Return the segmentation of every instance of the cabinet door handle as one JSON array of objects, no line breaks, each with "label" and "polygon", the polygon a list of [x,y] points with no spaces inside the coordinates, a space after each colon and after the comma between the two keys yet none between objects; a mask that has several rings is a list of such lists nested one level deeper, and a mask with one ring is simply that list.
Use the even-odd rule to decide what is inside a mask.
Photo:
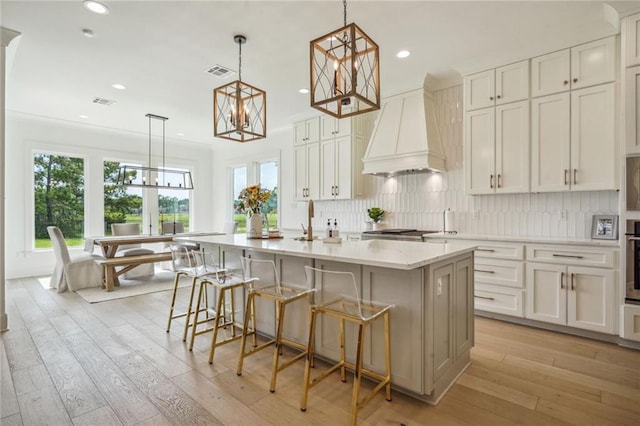
[{"label": "cabinet door handle", "polygon": [[492,301],[496,299],[492,297],[490,297],[474,295],[474,298],[484,299],[486,300],[490,300]]},{"label": "cabinet door handle", "polygon": [[564,272],[561,272],[560,277],[560,289],[563,289],[564,288],[563,283],[564,278],[565,274]]},{"label": "cabinet door handle", "polygon": [[574,284],[574,275],[576,274],[572,273],[571,274],[571,290],[574,290],[575,289]]},{"label": "cabinet door handle", "polygon": [[492,102],[494,99],[494,97],[492,96],[489,98]]},{"label": "cabinet door handle", "polygon": [[492,173],[490,176],[490,189],[493,189],[494,187],[493,183],[494,177],[494,176]]},{"label": "cabinet door handle", "polygon": [[573,255],[555,254],[556,253],[552,254],[553,257],[570,258],[578,259],[582,259],[585,257],[578,255]]},{"label": "cabinet door handle", "polygon": [[497,187],[500,188],[501,188],[501,174],[498,174],[497,177]]},{"label": "cabinet door handle", "polygon": [[494,274],[495,272],[496,271],[490,270],[486,270],[474,269],[474,272],[478,272]]},{"label": "cabinet door handle", "polygon": [[497,95],[497,99],[501,99],[501,95]]},{"label": "cabinet door handle", "polygon": [[575,83],[578,81],[577,77],[576,79],[575,77],[572,81]]},{"label": "cabinet door handle", "polygon": [[563,83],[563,85],[566,85],[570,82],[568,80],[564,80]]},{"label": "cabinet door handle", "polygon": [[333,195],[337,196],[339,195],[338,188],[338,186],[335,186],[335,194]]},{"label": "cabinet door handle", "polygon": [[495,252],[495,250],[493,249],[479,248],[474,249],[477,251],[490,252]]},{"label": "cabinet door handle", "polygon": [[573,184],[576,185],[577,183],[577,169],[573,169],[573,182],[574,180]]},{"label": "cabinet door handle", "polygon": [[567,174],[568,176],[568,169],[564,169],[564,185],[568,185]]}]

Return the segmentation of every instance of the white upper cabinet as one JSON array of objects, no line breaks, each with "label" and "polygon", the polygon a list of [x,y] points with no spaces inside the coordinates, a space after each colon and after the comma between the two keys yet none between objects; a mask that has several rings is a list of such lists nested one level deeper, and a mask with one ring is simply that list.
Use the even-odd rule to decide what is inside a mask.
[{"label": "white upper cabinet", "polygon": [[466,184],[468,193],[473,194],[504,193],[520,193],[529,191],[529,101],[522,101],[490,108],[481,109],[467,113],[465,119],[465,142]]},{"label": "white upper cabinet", "polygon": [[551,53],[531,59],[531,97],[537,97],[587,87],[608,82],[615,81],[616,55],[616,39],[615,36],[584,44],[573,48]]},{"label": "white upper cabinet", "polygon": [[529,61],[527,60],[464,77],[464,101],[466,110],[473,110],[527,99],[529,96]]},{"label": "white upper cabinet", "polygon": [[625,89],[624,93],[625,101],[625,122],[626,154],[635,154],[640,153],[640,65],[626,69],[626,74]]},{"label": "white upper cabinet", "polygon": [[627,67],[636,65],[640,65],[640,13],[639,13],[626,17],[623,24],[624,28],[625,37],[624,41],[625,45],[625,64]]},{"label": "white upper cabinet", "polygon": [[310,119],[299,122],[294,123],[294,145],[299,145],[309,143],[318,142],[320,139],[320,118],[316,117]]},{"label": "white upper cabinet", "polygon": [[552,192],[568,190],[570,162],[570,94],[566,92],[531,100],[532,117],[531,144],[531,192]]},{"label": "white upper cabinet", "polygon": [[319,196],[320,178],[320,165],[319,142],[307,144],[299,146],[294,146],[294,196],[296,200],[303,201],[310,199],[315,199]]},{"label": "white upper cabinet", "polygon": [[579,90],[532,99],[532,150],[531,154],[532,172],[531,192],[536,192],[611,190],[617,189],[615,129],[615,82]]},{"label": "white upper cabinet", "polygon": [[531,97],[537,97],[570,90],[570,49],[560,51],[551,53],[531,59]]},{"label": "white upper cabinet", "polygon": [[320,117],[320,140],[334,139],[332,138],[347,136],[351,134],[351,118],[342,119],[338,119],[327,115]]},{"label": "white upper cabinet", "polygon": [[578,46],[571,49],[571,90],[578,89],[608,82],[615,81],[616,77],[616,36],[611,37]]}]

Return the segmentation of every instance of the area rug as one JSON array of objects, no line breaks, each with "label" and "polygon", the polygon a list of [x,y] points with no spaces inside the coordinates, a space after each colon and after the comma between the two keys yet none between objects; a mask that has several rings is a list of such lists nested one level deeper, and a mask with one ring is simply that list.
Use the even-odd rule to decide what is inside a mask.
[{"label": "area rug", "polygon": [[[100,288],[89,288],[76,291],[76,293],[89,303],[96,303],[157,292],[170,290],[173,288],[174,272],[167,271],[157,272],[153,277],[146,279],[130,280],[120,279],[120,287],[114,287],[112,293]],[[183,279],[179,285],[181,287],[190,285],[191,280]]]}]

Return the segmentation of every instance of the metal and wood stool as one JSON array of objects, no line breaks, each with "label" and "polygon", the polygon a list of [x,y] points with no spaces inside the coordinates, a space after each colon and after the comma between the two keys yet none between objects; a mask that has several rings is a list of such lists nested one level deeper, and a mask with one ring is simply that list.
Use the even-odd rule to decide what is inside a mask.
[{"label": "metal and wood stool", "polygon": [[[173,293],[171,296],[171,305],[169,308],[169,318],[167,322],[167,334],[171,329],[171,323],[173,319],[185,317],[184,329],[182,335],[182,341],[186,343],[189,329],[193,324],[190,322],[191,316],[198,312],[204,312],[206,316],[207,320],[209,320],[210,309],[207,305],[207,297],[203,298],[205,304],[197,303],[194,308],[193,297],[195,293],[197,281],[211,274],[215,275],[220,269],[216,267],[199,267],[193,247],[182,245],[170,245],[171,259],[176,276],[173,281]],[[187,311],[180,313],[175,313],[176,297],[178,290],[178,286],[181,276],[191,277],[191,288],[187,302]]]},{"label": "metal and wood stool", "polygon": [[[236,328],[241,329],[243,325],[235,320],[236,312],[234,290],[243,288],[244,280],[240,277],[229,274],[227,270],[219,267],[210,252],[200,251],[194,251],[193,254],[196,260],[196,270],[200,284],[196,306],[208,306],[207,287],[212,286],[215,291],[216,309],[195,309],[193,322],[190,324],[190,316],[188,312],[186,322],[192,329],[189,350],[193,350],[195,337],[204,333],[213,332],[209,357],[209,363],[212,364],[216,348],[224,344],[237,340],[241,337],[241,332],[236,332]],[[219,328],[230,329],[231,336],[218,341]],[[205,324],[212,321],[214,325],[198,330],[198,326]],[[208,317],[200,321],[199,315],[204,311]],[[230,300],[227,307],[227,296]]]},{"label": "metal and wood stool", "polygon": [[[275,264],[272,260],[262,260],[243,257],[241,259],[244,279],[246,283],[245,287],[248,292],[237,372],[237,375],[241,375],[245,358],[274,344],[270,389],[271,392],[275,392],[277,373],[291,365],[296,361],[306,356],[307,352],[307,345],[283,337],[286,307],[291,303],[306,298],[309,303],[314,290],[310,287],[300,287],[281,284]],[[255,300],[258,297],[273,301],[276,308],[276,318],[275,337],[267,342],[258,346],[256,339]],[[281,363],[280,358],[284,345],[302,351],[291,359]],[[253,336],[253,348],[245,352],[247,336]],[[248,321],[253,322],[250,329]]]},{"label": "metal and wood stool", "polygon": [[[352,393],[351,406],[350,425],[356,425],[358,410],[368,403],[379,390],[386,387],[386,399],[391,402],[390,319],[390,311],[393,305],[364,301],[360,298],[354,275],[350,272],[328,271],[305,266],[305,274],[309,286],[317,289],[313,303],[310,307],[309,339],[304,374],[303,392],[301,404],[301,411],[307,411],[308,390],[340,368],[341,381],[346,383],[346,367],[354,371],[354,380]],[[310,377],[310,369],[313,364],[315,332],[319,314],[337,318],[340,322],[340,361],[333,365],[327,370],[313,378]],[[382,374],[363,368],[363,355],[365,328],[378,319],[384,319],[384,336],[385,370]],[[357,326],[357,341],[355,362],[351,363],[346,360],[345,337],[345,321],[351,322]],[[376,386],[365,398],[360,399],[360,387],[362,374],[379,382]]]}]

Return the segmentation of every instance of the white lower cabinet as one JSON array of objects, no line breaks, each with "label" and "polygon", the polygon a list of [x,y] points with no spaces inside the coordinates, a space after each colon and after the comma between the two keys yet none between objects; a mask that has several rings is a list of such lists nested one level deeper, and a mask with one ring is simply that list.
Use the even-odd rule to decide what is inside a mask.
[{"label": "white lower cabinet", "polygon": [[610,269],[570,266],[559,264],[528,263],[526,282],[527,291],[526,318],[611,334],[615,333],[615,271]]}]

